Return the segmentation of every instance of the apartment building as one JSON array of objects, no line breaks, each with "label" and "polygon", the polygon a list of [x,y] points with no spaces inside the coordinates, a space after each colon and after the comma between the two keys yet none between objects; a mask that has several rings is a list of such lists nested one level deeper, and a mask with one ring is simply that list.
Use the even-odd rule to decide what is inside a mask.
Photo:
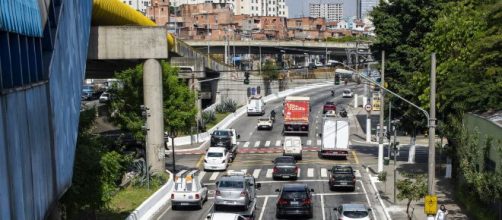
[{"label": "apartment building", "polygon": [[141,13],[146,14],[147,9],[150,5],[151,7],[151,0],[124,0],[122,1],[125,5],[126,4],[138,11],[143,12]]},{"label": "apartment building", "polygon": [[147,7],[146,12],[146,16],[156,23],[157,25],[162,26],[163,26],[169,23],[169,0],[150,0],[150,5]]},{"label": "apartment building", "polygon": [[310,3],[309,6],[309,13],[310,17],[319,18],[324,18],[329,22],[334,21],[338,21],[342,20],[343,14],[343,4],[341,3],[326,3],[322,4],[316,3]]},{"label": "apartment building", "polygon": [[181,5],[179,11],[182,23],[178,32],[182,39],[209,40],[223,40],[226,36],[233,35],[233,32],[237,31],[237,22],[233,21],[233,13],[230,4],[220,3],[204,3],[200,4],[187,4]]},{"label": "apartment building", "polygon": [[188,4],[193,5],[193,4],[212,3],[218,3],[229,4],[231,5],[231,9],[235,15],[265,16],[273,16],[288,17],[288,8],[286,4],[286,0],[171,0],[171,5],[174,7],[179,7],[182,5]]},{"label": "apartment building", "polygon": [[290,39],[314,40],[319,39],[323,39],[325,34],[326,28],[326,19],[318,17],[319,18],[307,17],[303,17],[299,18],[293,18],[287,19],[288,37]]}]

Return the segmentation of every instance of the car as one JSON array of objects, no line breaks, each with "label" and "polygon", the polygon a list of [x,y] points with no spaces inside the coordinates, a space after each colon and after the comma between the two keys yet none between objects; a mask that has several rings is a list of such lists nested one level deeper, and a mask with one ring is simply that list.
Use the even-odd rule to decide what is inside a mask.
[{"label": "car", "polygon": [[104,92],[100,95],[99,100],[99,102],[102,103],[108,102],[110,99],[111,98],[110,93]]},{"label": "car", "polygon": [[198,174],[199,174],[199,170],[182,170],[175,175],[174,180],[174,189],[171,195],[171,209],[175,210],[183,206],[194,206],[198,208],[198,209],[202,209],[203,205],[208,199],[208,191],[207,187],[203,186],[200,182]]},{"label": "car", "polygon": [[311,70],[317,69],[317,66],[313,63],[309,63],[307,67],[310,71]]},{"label": "car", "polygon": [[228,166],[228,162],[230,158],[230,154],[226,148],[222,147],[210,147],[206,153],[206,154],[204,158],[204,170],[226,170]]},{"label": "car", "polygon": [[246,210],[250,209],[253,204],[256,204],[256,190],[258,190],[262,187],[260,183],[256,183],[254,177],[243,172],[228,172],[220,177],[216,183],[216,187],[214,201],[214,207],[215,211],[230,207],[231,209],[239,208],[242,210]]},{"label": "car", "polygon": [[353,96],[353,92],[349,89],[344,89],[342,95],[343,98],[352,98]]},{"label": "car", "polygon": [[272,175],[273,175],[273,179],[279,179],[277,178],[286,179],[297,179],[298,177],[298,166],[296,165],[296,161],[294,157],[290,156],[282,156],[276,158],[271,162],[275,164],[274,165]]},{"label": "car", "polygon": [[299,136],[285,136],[284,139],[282,146],[283,146],[283,156],[294,156],[292,157],[297,158],[300,160],[302,159],[303,145]]},{"label": "car", "polygon": [[336,106],[334,102],[330,101],[326,102],[323,106],[323,114],[326,114],[327,111],[332,110],[336,111]]},{"label": "car", "polygon": [[219,212],[216,212],[208,214],[207,219],[222,220],[246,220],[250,219],[250,218],[245,217],[241,215],[233,213]]},{"label": "car", "polygon": [[366,206],[367,205],[361,204],[343,204],[339,206],[334,208],[334,217],[336,217],[332,219],[341,220],[369,220],[373,219],[370,216],[371,209]]},{"label": "car", "polygon": [[355,187],[356,181],[353,168],[351,166],[345,165],[335,165],[328,171],[330,171],[329,176],[329,183],[330,190],[334,190],[337,188],[348,188],[352,191],[355,191]]},{"label": "car", "polygon": [[228,151],[230,154],[230,163],[231,161],[232,163],[236,156],[237,152],[237,141],[240,137],[241,136],[237,134],[235,129],[216,129],[211,135],[210,142],[210,146],[213,147],[225,147]]},{"label": "car", "polygon": [[328,117],[336,117],[336,111],[334,110],[330,110],[326,112],[325,116]]},{"label": "car", "polygon": [[259,120],[258,118],[257,129],[260,130],[264,129],[268,130],[272,130],[273,128],[273,120],[270,118],[260,118]]},{"label": "car", "polygon": [[276,217],[281,218],[292,215],[298,215],[305,216],[308,218],[313,218],[313,204],[312,193],[314,190],[310,188],[305,184],[293,183],[294,184],[284,184],[281,189],[276,189],[276,192],[280,192],[276,205]]}]

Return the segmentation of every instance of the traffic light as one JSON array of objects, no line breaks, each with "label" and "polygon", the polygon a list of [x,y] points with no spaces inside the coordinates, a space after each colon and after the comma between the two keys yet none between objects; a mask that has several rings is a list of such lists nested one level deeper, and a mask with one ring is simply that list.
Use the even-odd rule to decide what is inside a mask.
[{"label": "traffic light", "polygon": [[246,71],[244,74],[245,78],[244,80],[244,84],[249,84],[250,80],[249,79],[250,73]]},{"label": "traffic light", "polygon": [[261,94],[261,87],[259,86],[257,86],[257,94]]},{"label": "traffic light", "polygon": [[335,85],[339,85],[340,83],[340,77],[337,73],[337,75],[335,75],[335,79],[334,83]]}]

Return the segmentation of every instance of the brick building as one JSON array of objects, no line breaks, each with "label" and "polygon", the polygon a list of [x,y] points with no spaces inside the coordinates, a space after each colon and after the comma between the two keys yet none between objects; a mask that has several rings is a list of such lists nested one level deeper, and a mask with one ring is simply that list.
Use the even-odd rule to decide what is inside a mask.
[{"label": "brick building", "polygon": [[146,9],[146,16],[155,22],[156,24],[160,26],[164,26],[169,23],[169,0],[151,0],[150,6]]}]

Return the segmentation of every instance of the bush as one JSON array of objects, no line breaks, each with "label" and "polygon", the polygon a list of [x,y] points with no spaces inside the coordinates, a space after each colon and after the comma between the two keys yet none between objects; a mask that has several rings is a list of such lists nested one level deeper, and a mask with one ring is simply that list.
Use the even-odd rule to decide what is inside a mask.
[{"label": "bush", "polygon": [[235,112],[237,109],[237,104],[234,100],[230,99],[226,99],[221,103],[217,105],[215,109],[217,113],[231,112]]},{"label": "bush", "polygon": [[202,117],[204,124],[206,124],[211,122],[215,120],[216,118],[215,111],[211,110],[211,111],[202,112]]}]

